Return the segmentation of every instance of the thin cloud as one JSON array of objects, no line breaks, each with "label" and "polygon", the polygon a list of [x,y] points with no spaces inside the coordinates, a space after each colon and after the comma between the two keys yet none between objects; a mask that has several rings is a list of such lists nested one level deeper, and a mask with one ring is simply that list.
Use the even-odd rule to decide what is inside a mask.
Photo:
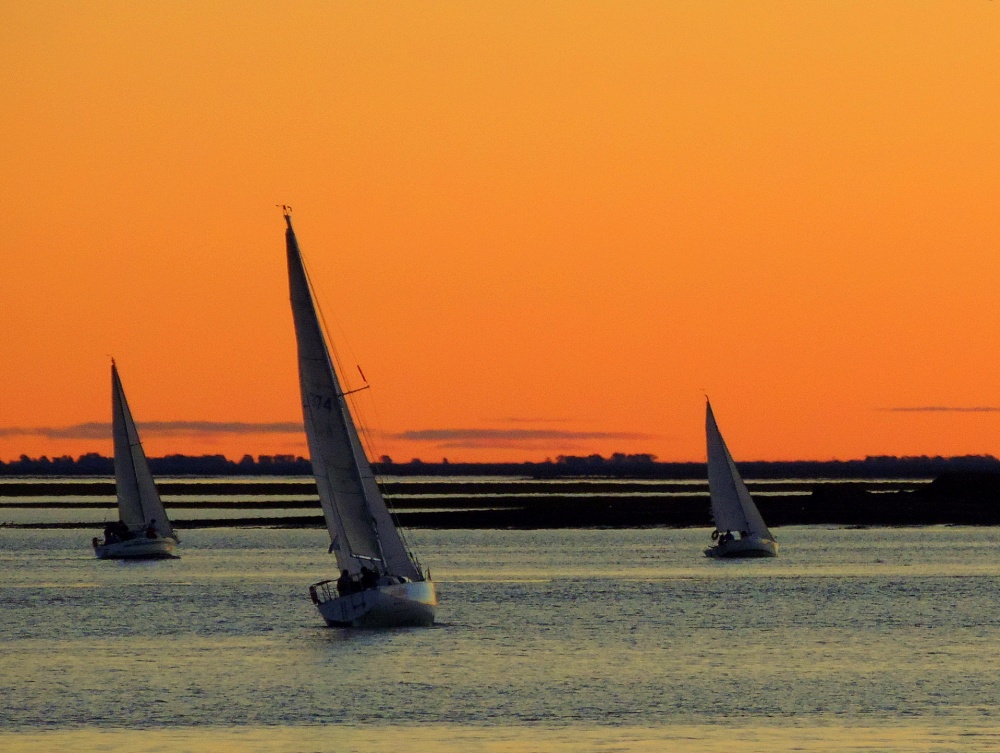
[{"label": "thin cloud", "polygon": [[165,435],[180,434],[238,434],[236,435],[299,433],[303,431],[303,424],[298,422],[249,423],[245,422],[196,422],[175,421],[171,422],[151,422],[139,424],[139,430],[144,433]]},{"label": "thin cloud", "polygon": [[512,417],[500,418],[500,421],[508,423],[533,424],[556,423],[566,423],[571,421],[574,419],[566,418],[534,418]]},{"label": "thin cloud", "polygon": [[912,407],[895,407],[884,409],[890,412],[938,413],[989,413],[1000,412],[1000,407],[984,406],[972,406],[968,407],[952,406],[916,406]]},{"label": "thin cloud", "polygon": [[111,424],[93,422],[95,423],[84,423],[66,427],[0,427],[0,436],[4,437],[21,436],[43,436],[50,439],[105,439],[111,436]]},{"label": "thin cloud", "polygon": [[[302,423],[290,422],[258,423],[234,422],[177,421],[138,423],[138,429],[143,436],[191,436],[229,434],[240,435],[299,433],[303,431]],[[41,436],[51,439],[108,439],[111,435],[111,423],[88,422],[65,427],[0,427],[0,437],[21,436]]]},{"label": "thin cloud", "polygon": [[445,448],[479,449],[488,448],[526,448],[549,447],[555,444],[563,448],[578,448],[587,440],[628,440],[649,439],[652,435],[630,432],[568,431],[549,429],[425,429],[407,431],[392,435],[394,439],[432,443]]}]

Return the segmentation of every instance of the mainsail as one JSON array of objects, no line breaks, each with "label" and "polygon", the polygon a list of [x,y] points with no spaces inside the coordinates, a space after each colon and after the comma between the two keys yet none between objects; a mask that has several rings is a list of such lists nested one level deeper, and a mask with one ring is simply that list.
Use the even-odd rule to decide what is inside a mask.
[{"label": "mainsail", "polygon": [[114,447],[114,463],[117,495],[120,517],[130,530],[145,528],[154,520],[160,536],[173,537],[173,529],[168,519],[152,477],[144,451],[122,387],[116,366],[112,360],[112,428]]},{"label": "mainsail", "polygon": [[774,539],[763,520],[746,487],[718,428],[710,403],[706,401],[706,425],[708,472],[712,514],[718,531],[747,532],[766,539]]},{"label": "mainsail", "polygon": [[305,427],[313,469],[324,514],[339,568],[357,575],[362,566],[372,561],[381,562],[384,572],[422,581],[422,575],[412,560],[387,508],[361,444],[348,404],[329,353],[290,217],[286,212],[286,241],[290,296],[297,341],[300,385]]}]

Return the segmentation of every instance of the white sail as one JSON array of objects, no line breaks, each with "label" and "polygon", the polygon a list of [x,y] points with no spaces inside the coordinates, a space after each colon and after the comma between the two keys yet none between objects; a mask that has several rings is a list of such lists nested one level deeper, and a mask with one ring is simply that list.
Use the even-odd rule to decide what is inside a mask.
[{"label": "white sail", "polygon": [[717,531],[748,532],[761,538],[773,540],[772,535],[764,522],[741,477],[719,430],[710,403],[706,402],[706,424],[708,475],[712,514]]},{"label": "white sail", "polygon": [[412,560],[386,506],[360,442],[348,404],[329,353],[290,217],[286,214],[286,242],[290,295],[297,341],[300,385],[305,427],[313,469],[324,514],[339,568],[354,574],[371,561],[380,562],[385,573],[415,580],[423,580],[419,569]]},{"label": "white sail", "polygon": [[168,519],[152,477],[144,451],[122,387],[116,365],[112,361],[112,424],[116,489],[120,518],[133,531],[144,529],[154,520],[159,536],[173,537],[173,529]]}]

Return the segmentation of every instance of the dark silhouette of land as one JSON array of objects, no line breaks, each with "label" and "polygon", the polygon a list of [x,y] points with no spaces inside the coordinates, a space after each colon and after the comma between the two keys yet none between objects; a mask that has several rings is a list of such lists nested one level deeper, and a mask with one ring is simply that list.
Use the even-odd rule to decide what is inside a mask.
[{"label": "dark silhouette of land", "polygon": [[[658,463],[650,456],[617,456],[561,457],[555,462],[504,464],[420,463],[393,464],[384,458],[378,469],[388,479],[381,486],[399,521],[405,527],[538,529],[576,527],[711,527],[704,463]],[[949,524],[1000,525],[1000,461],[990,456],[871,458],[858,461],[751,462],[738,464],[760,511],[770,526],[809,524],[872,526]],[[289,456],[248,458],[235,463],[221,456],[192,457],[177,455],[149,460],[155,475],[177,478],[157,482],[162,495],[172,498],[166,505],[176,528],[248,526],[323,527],[309,461]],[[63,476],[57,481],[8,479],[0,489],[0,521],[3,509],[39,507],[38,496],[53,495],[43,507],[73,509],[87,507],[114,510],[113,462],[96,454],[79,458],[29,459],[0,464],[0,476]],[[185,519],[185,510],[247,510],[244,518]],[[59,499],[74,495],[106,496],[108,501],[76,502]],[[261,501],[228,501],[221,496],[261,496]],[[226,476],[209,484],[193,482],[206,476]],[[36,497],[32,502],[17,502],[20,496]],[[29,527],[65,527],[54,523]]]},{"label": "dark silhouette of land", "polygon": [[[406,463],[398,463],[385,456],[373,464],[378,473],[389,476],[513,476],[543,479],[582,477],[693,480],[706,478],[705,462],[657,462],[654,455],[616,453],[607,458],[600,455],[580,456],[558,456],[555,461],[510,463],[431,463],[415,459]],[[871,456],[861,460],[797,461],[750,461],[736,463],[745,479],[927,479],[951,472],[1000,472],[1000,460],[988,454],[954,457],[928,456],[903,457]],[[290,455],[260,456],[256,458],[246,455],[237,462],[220,455],[170,455],[149,460],[151,471],[158,476],[312,476],[312,468],[309,459]],[[23,455],[16,461],[0,462],[0,476],[109,476],[113,474],[113,459],[91,452],[76,459],[68,456],[30,458]]]}]

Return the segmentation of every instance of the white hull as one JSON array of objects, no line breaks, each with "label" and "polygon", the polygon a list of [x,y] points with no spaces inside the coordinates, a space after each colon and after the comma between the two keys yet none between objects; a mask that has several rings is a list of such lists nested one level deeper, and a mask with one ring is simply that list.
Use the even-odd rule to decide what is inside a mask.
[{"label": "white hull", "polygon": [[748,558],[777,557],[778,544],[773,540],[752,536],[748,538],[735,539],[706,549],[704,554],[708,557],[719,558]]},{"label": "white hull", "polygon": [[432,626],[437,603],[436,590],[432,581],[425,580],[382,586],[342,596],[330,596],[329,581],[311,587],[310,592],[316,605],[327,625],[331,627],[386,628],[417,626]]},{"label": "white hull", "polygon": [[173,537],[161,537],[153,539],[138,537],[125,541],[94,546],[96,556],[101,559],[143,559],[174,558],[173,551],[177,543]]}]

